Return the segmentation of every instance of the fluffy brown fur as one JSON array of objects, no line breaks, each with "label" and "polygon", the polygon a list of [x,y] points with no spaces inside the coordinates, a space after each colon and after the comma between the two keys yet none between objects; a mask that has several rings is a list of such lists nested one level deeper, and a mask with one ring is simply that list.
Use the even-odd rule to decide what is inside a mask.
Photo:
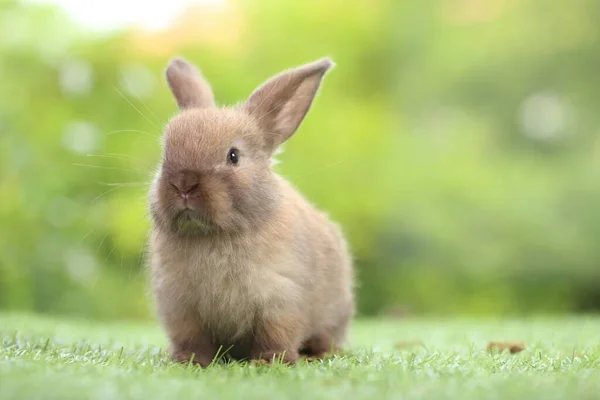
[{"label": "fluffy brown fur", "polygon": [[319,356],[344,344],[349,323],[354,313],[353,276],[350,256],[340,228],[307,202],[289,183],[271,170],[271,158],[277,147],[295,132],[308,111],[325,74],[334,64],[327,58],[279,74],[260,87],[241,105],[229,108],[216,108],[210,87],[198,70],[182,59],[175,59],[169,65],[165,74],[181,112],[170,121],[165,129],[162,161],[150,193],[153,227],[150,246],[152,280],[159,315],[171,342],[171,355],[175,360],[208,366],[221,346],[237,359],[280,359],[289,363],[295,363],[300,353]]}]

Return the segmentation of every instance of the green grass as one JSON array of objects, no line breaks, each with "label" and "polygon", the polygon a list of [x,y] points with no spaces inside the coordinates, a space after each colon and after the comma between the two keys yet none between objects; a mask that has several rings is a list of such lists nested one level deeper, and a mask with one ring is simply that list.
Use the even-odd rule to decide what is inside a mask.
[{"label": "green grass", "polygon": [[[260,366],[239,363],[217,364],[206,370],[170,363],[164,351],[165,340],[160,329],[153,323],[104,323],[31,316],[0,314],[0,399],[22,398],[93,399],[125,398],[130,399],[240,398],[247,399],[367,399],[374,400],[392,398],[414,399],[431,398],[479,399],[516,398],[539,399],[600,399],[600,317],[538,318],[523,320],[364,320],[355,322],[351,334],[350,355],[312,363],[303,362],[293,368],[282,365]],[[487,352],[486,347],[490,340],[524,340],[527,347],[525,351],[515,354]],[[424,344],[399,348],[395,343],[418,340]]]}]

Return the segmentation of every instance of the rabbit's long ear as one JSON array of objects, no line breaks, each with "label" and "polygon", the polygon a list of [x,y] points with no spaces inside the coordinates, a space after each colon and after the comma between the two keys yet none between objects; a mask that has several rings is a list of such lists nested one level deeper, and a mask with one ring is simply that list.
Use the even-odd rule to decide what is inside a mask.
[{"label": "rabbit's long ear", "polygon": [[274,149],[294,134],[307,113],[316,95],[324,75],[334,64],[330,58],[323,58],[313,62],[281,73],[273,77],[253,92],[246,102],[243,107],[258,123],[265,136],[266,143],[270,148]]},{"label": "rabbit's long ear", "polygon": [[215,104],[213,92],[208,82],[204,79],[199,70],[188,62],[181,58],[174,58],[169,64],[165,72],[166,78],[172,93],[180,109],[213,107]]}]

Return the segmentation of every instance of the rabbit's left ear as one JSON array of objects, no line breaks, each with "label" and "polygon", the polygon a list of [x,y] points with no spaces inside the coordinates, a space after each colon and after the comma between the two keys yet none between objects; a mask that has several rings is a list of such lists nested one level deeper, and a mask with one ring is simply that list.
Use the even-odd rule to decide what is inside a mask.
[{"label": "rabbit's left ear", "polygon": [[182,58],[174,58],[169,64],[165,72],[166,78],[172,93],[180,109],[195,108],[207,108],[215,106],[213,91],[198,69]]},{"label": "rabbit's left ear", "polygon": [[281,73],[273,77],[253,92],[246,102],[243,107],[258,123],[265,137],[266,144],[273,150],[295,133],[308,111],[318,90],[324,74],[335,65],[330,58],[324,58],[313,62]]}]

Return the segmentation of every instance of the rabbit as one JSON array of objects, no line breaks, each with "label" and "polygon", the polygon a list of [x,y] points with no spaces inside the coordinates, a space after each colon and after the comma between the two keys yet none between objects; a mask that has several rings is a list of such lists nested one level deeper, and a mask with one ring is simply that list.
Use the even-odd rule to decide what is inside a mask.
[{"label": "rabbit", "polygon": [[232,107],[217,107],[211,87],[197,68],[181,57],[170,60],[165,72],[167,82],[180,111],[165,126],[162,147],[162,158],[148,193],[152,226],[149,247],[149,267],[157,314],[170,342],[169,352],[173,360],[207,367],[223,349],[234,359],[295,364],[301,356],[318,357],[341,350],[347,339],[347,331],[355,314],[354,275],[349,247],[339,226],[311,205],[291,184],[272,170],[271,159],[282,143],[296,132],[312,104],[324,76],[335,64],[330,58],[324,58],[277,74],[256,89],[245,102]]}]

